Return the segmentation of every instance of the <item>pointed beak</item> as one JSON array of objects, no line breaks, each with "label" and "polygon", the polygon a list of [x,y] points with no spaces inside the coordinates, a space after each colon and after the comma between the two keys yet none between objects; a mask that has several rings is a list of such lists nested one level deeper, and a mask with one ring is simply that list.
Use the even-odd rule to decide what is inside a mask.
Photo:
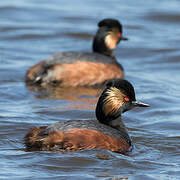
[{"label": "pointed beak", "polygon": [[122,36],[120,39],[121,40],[128,40],[128,38]]},{"label": "pointed beak", "polygon": [[150,105],[142,102],[137,101],[133,101],[132,103],[134,106],[143,107],[150,107]]}]

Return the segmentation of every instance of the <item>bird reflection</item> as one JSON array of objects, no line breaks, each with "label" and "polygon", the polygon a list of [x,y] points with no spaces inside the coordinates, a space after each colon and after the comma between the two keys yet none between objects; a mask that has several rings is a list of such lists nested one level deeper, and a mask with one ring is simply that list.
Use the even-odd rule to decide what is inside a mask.
[{"label": "bird reflection", "polygon": [[95,106],[97,102],[97,98],[98,98],[102,91],[103,87],[78,87],[74,88],[70,87],[62,88],[64,87],[58,87],[50,86],[42,87],[31,85],[26,84],[28,89],[29,90],[35,93],[35,95],[34,93],[35,98],[40,99],[60,100],[65,100],[72,103],[68,103],[68,106],[60,107],[61,110],[70,109],[95,109]]}]

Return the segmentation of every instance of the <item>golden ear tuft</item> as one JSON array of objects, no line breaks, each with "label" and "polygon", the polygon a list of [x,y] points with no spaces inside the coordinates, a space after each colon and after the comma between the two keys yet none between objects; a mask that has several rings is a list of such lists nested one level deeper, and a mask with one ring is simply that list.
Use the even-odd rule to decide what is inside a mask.
[{"label": "golden ear tuft", "polygon": [[106,98],[105,96],[103,107],[105,115],[112,115],[116,113],[117,113],[117,112],[124,103],[125,101],[125,97],[128,97],[125,94],[118,89],[114,87],[110,87],[112,88],[107,89],[106,94]]}]

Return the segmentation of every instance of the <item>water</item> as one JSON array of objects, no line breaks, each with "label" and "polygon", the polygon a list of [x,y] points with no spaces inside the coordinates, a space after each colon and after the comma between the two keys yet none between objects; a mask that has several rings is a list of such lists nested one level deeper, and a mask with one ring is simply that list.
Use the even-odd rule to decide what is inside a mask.
[{"label": "water", "polygon": [[[82,1],[50,0],[0,0],[0,98],[0,179],[44,179],[83,179],[91,179],[114,180],[124,179],[133,180],[170,180],[180,180],[180,164],[179,160],[180,154],[180,114],[179,110],[180,104],[180,80],[179,76],[180,62],[180,30],[180,15],[179,10],[180,2],[176,0],[170,0],[159,1],[155,0],[147,1],[113,0],[109,1],[105,0],[98,1],[92,0]],[[124,114],[123,117],[135,145],[133,152],[126,156],[102,150],[92,150],[80,152],[62,154],[49,152],[24,152],[23,138],[29,128],[53,123],[61,120],[78,119],[86,120],[95,118],[94,109],[99,94],[98,90],[84,88],[80,89],[49,89],[41,91],[27,87],[24,82],[24,77],[27,69],[34,64],[56,52],[72,50],[83,51],[91,51],[92,38],[96,31],[96,23],[105,17],[118,18],[124,26],[124,36],[128,37],[129,41],[120,43],[115,53],[119,61],[125,69],[126,78],[134,84],[138,99],[151,104],[151,108],[135,109]]]}]

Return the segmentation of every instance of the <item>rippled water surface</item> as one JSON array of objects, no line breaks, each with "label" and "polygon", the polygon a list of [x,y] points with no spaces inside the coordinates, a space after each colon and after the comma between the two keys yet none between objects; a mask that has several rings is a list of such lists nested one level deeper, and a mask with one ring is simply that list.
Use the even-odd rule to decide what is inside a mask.
[{"label": "rippled water surface", "polygon": [[[0,7],[0,131],[0,179],[78,179],[91,179],[114,180],[124,179],[133,180],[176,180],[180,179],[180,62],[180,1],[174,0],[168,0],[160,1],[156,0],[146,1],[141,0],[137,1],[124,0],[120,1],[114,0],[109,1],[105,0],[98,1],[92,0],[80,1],[68,0],[0,0]],[[124,114],[123,117],[135,146],[133,152],[127,156],[100,150],[93,150],[63,154],[48,152],[25,152],[23,142],[23,138],[30,127],[50,124],[61,120],[78,119],[84,120],[89,119],[95,119],[94,110],[98,95],[100,90],[86,88],[72,89],[51,88],[41,91],[26,86],[24,82],[25,73],[28,68],[43,59],[58,51],[78,50],[83,51],[91,51],[92,38],[97,28],[97,22],[105,17],[118,18],[124,26],[124,36],[128,37],[129,41],[122,42],[115,51],[118,60],[124,67],[127,79],[133,83],[135,87],[137,98],[151,104],[151,108],[135,109]]]}]

